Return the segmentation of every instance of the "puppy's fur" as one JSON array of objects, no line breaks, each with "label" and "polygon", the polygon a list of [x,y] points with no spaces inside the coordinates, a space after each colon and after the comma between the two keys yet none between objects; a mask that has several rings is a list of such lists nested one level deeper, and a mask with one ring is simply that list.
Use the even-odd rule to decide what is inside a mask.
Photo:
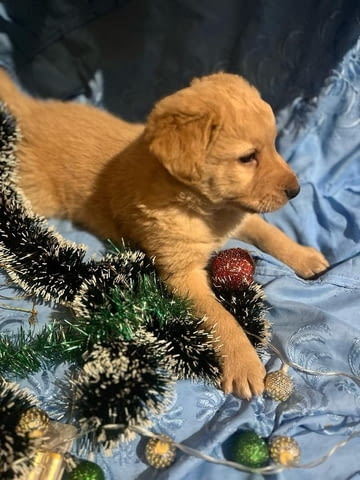
[{"label": "puppy's fur", "polygon": [[20,122],[23,136],[19,149],[20,162],[18,172],[19,184],[36,212],[43,215],[67,218],[85,227],[100,237],[119,241],[123,238],[155,257],[158,268],[167,285],[178,293],[191,299],[198,314],[206,316],[206,325],[220,338],[223,373],[223,390],[246,398],[262,392],[265,370],[243,331],[232,316],[216,301],[209,286],[205,268],[211,254],[230,237],[238,237],[252,242],[291,266],[300,275],[306,278],[318,273],[329,265],[323,255],[310,247],[300,246],[255,214],[279,208],[298,192],[299,186],[295,175],[275,149],[275,120],[271,108],[260,97],[258,91],[239,76],[221,73],[194,80],[190,86],[159,101],[149,116],[145,126],[127,123],[103,111],[81,104],[37,100],[19,92],[5,71],[0,71],[0,97],[5,100]]}]

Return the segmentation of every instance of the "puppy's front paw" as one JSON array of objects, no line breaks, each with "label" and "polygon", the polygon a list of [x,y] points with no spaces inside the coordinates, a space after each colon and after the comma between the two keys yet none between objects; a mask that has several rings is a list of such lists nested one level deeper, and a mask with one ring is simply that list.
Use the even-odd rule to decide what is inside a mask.
[{"label": "puppy's front paw", "polygon": [[264,389],[264,380],[266,372],[264,367],[254,349],[250,344],[245,344],[242,342],[232,346],[227,345],[222,348],[223,357],[222,380],[222,388],[225,393],[231,393],[242,398],[249,399],[254,395],[260,395]]},{"label": "puppy's front paw", "polygon": [[297,274],[304,279],[308,279],[315,276],[319,274],[325,270],[329,267],[329,263],[322,253],[314,248],[306,246],[300,246],[300,244],[296,252],[294,252],[294,256],[292,260],[292,267]]}]

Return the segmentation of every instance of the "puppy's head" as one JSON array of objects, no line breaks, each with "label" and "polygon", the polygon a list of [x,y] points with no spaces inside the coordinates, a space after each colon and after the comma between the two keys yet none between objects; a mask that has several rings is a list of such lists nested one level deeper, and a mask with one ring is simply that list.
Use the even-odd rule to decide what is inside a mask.
[{"label": "puppy's head", "polygon": [[259,93],[242,78],[236,75],[220,73],[194,80],[191,86],[161,100],[150,113],[145,131],[145,137],[152,152],[173,177],[197,190],[213,204],[219,206],[232,205],[250,213],[271,211],[280,207],[299,192],[299,186],[296,176],[277,152],[275,146],[276,129],[274,115],[269,105],[261,99]]}]

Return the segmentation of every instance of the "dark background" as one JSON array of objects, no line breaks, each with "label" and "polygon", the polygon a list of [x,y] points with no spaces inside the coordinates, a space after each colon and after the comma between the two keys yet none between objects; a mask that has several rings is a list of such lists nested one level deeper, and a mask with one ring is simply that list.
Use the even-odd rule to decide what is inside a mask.
[{"label": "dark background", "polygon": [[81,95],[94,103],[101,103],[102,97],[105,107],[130,120],[143,120],[156,99],[186,85],[194,77],[221,70],[242,74],[259,88],[264,97],[277,111],[299,96],[306,104],[317,94],[325,78],[355,41],[360,31],[360,2],[356,0],[195,0],[49,0],[45,1],[5,0],[0,5],[5,12],[0,17],[0,29],[3,46],[0,41],[0,61],[8,55],[6,41],[12,46],[11,60],[7,62],[16,72],[22,84],[31,92],[42,96],[68,99]]}]

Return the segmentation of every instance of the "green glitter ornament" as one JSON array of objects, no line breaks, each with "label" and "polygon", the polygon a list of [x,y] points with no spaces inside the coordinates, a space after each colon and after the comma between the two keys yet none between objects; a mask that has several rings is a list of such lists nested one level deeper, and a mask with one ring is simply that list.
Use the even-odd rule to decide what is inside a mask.
[{"label": "green glitter ornament", "polygon": [[92,462],[85,460],[81,460],[79,464],[66,476],[66,480],[105,480],[104,474],[101,468],[96,464]]},{"label": "green glitter ornament", "polygon": [[268,463],[269,457],[269,451],[266,442],[256,433],[252,431],[243,431],[236,434],[232,440],[231,453],[231,460],[251,468],[259,468],[264,466]]}]

